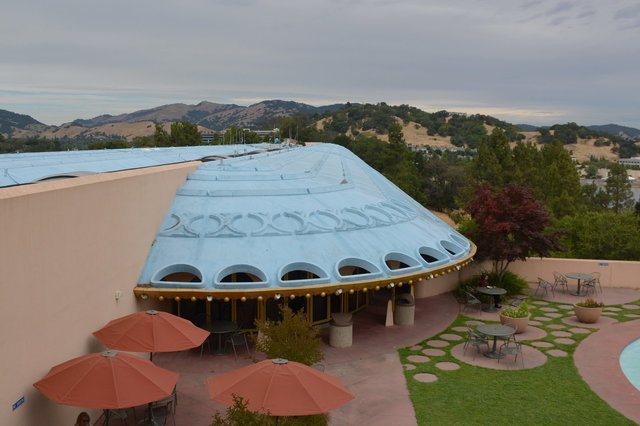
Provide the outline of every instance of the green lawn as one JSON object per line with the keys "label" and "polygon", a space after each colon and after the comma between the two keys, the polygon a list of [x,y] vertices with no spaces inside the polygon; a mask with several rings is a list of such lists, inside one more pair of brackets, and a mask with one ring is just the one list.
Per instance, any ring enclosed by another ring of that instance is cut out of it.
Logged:
{"label": "green lawn", "polygon": [[[415,363],[416,369],[404,372],[419,425],[483,425],[487,424],[548,425],[629,425],[636,424],[613,409],[595,394],[582,379],[574,365],[572,356],[580,341],[590,334],[573,334],[575,344],[563,345],[552,342],[557,338],[549,334],[553,330],[547,327],[551,324],[565,324],[559,319],[554,319],[537,326],[548,332],[547,336],[539,340],[555,343],[553,349],[559,349],[567,352],[570,356],[558,358],[547,354],[548,360],[543,366],[526,370],[514,371],[496,370],[468,365],[451,356],[448,350],[461,342],[451,342],[447,348],[442,348],[447,354],[443,356],[430,356],[431,362]],[[419,343],[423,349],[415,350],[404,348],[399,350],[402,364],[411,364],[406,357],[410,355],[423,355],[420,350],[430,347],[424,342]],[[433,373],[439,378],[436,382],[428,383],[419,382],[412,377],[417,373]],[[454,362],[462,366],[457,371],[441,371],[434,364],[442,361]],[[465,326],[465,322],[474,319],[460,315],[450,327],[442,333],[465,334],[451,329],[457,326]],[[628,318],[623,315],[640,311],[623,309],[614,316],[621,322],[638,318]],[[538,310],[542,306],[531,303],[532,317],[541,316],[546,312]],[[548,302],[547,307],[553,307],[568,315],[569,311],[558,308],[562,303]],[[548,348],[536,348],[545,352]],[[438,339],[438,335],[427,340]],[[631,304],[640,305],[640,301]]]}

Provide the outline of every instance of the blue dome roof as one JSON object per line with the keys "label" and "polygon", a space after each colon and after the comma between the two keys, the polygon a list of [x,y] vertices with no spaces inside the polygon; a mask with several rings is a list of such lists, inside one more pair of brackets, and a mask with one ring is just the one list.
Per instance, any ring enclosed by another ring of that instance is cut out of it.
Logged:
{"label": "blue dome roof", "polygon": [[[318,144],[206,162],[190,175],[177,194],[164,219],[138,282],[155,288],[198,289],[213,291],[271,290],[366,281],[423,273],[460,263],[471,255],[474,248],[469,241],[414,200],[348,150],[333,144]],[[190,279],[177,279],[182,274]]]}

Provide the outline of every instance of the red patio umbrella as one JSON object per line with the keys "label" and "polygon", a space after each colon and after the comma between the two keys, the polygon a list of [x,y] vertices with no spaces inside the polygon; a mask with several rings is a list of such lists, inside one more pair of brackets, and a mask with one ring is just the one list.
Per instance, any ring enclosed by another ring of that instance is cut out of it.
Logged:
{"label": "red patio umbrella", "polygon": [[45,377],[33,385],[52,401],[65,405],[103,409],[121,409],[149,403],[170,396],[180,375],[159,367],[147,360],[130,354],[113,351],[99,352],[75,358],[53,367]]}
{"label": "red patio umbrella", "polygon": [[332,376],[300,363],[288,361],[284,359],[274,359],[261,362],[211,378],[207,382],[209,394],[212,399],[227,406],[233,405],[233,394],[237,394],[248,402],[247,407],[250,411],[268,410],[273,416],[291,416],[320,414],[328,412],[351,400],[355,397],[345,389],[338,378]]}
{"label": "red patio umbrella", "polygon": [[200,346],[210,334],[209,332],[197,327],[190,321],[165,312],[151,310],[137,312],[111,321],[104,327],[92,334],[108,348],[113,349],[137,352],[168,352],[184,350]]}

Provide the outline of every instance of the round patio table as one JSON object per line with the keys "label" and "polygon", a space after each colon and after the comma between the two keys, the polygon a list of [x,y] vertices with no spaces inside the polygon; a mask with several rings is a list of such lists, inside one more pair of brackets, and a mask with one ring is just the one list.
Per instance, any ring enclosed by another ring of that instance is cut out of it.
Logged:
{"label": "round patio table", "polygon": [[567,276],[565,277],[576,279],[578,282],[577,287],[577,291],[574,293],[570,293],[573,295],[582,297],[587,295],[585,293],[581,293],[581,281],[585,281],[592,280],[593,276],[589,274],[581,273],[568,273],[564,275]]}
{"label": "round patio table", "polygon": [[488,336],[493,336],[494,340],[492,350],[484,353],[484,356],[495,359],[500,358],[504,358],[505,354],[500,354],[497,350],[497,337],[506,337],[511,336],[516,332],[515,328],[506,325],[500,324],[483,324],[476,327],[478,332]]}
{"label": "round patio table", "polygon": [[228,333],[238,330],[238,325],[232,321],[214,321],[211,325],[204,328],[212,333],[218,335],[218,346],[214,354],[219,355],[223,355],[226,353],[222,344],[222,335]]}
{"label": "round patio table", "polygon": [[[495,296],[506,294],[507,291],[503,288],[497,287],[477,287],[476,290],[477,292],[488,295]],[[497,312],[498,310],[497,302],[497,298],[494,297],[494,306],[490,306],[481,310],[488,312]]]}

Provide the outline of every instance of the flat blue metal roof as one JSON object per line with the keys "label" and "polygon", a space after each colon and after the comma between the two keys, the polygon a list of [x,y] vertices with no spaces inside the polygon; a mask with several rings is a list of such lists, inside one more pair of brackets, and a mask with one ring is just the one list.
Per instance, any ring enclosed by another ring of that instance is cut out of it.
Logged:
{"label": "flat blue metal roof", "polygon": [[104,150],[69,151],[33,153],[0,154],[0,187],[33,183],[51,178],[72,177],[96,173],[110,172],[199,160],[207,157],[244,155],[249,152],[273,149],[280,149],[287,145],[271,144],[252,144],[250,145],[211,145],[187,147],[153,148],[140,148]]}
{"label": "flat blue metal roof", "polygon": [[[138,282],[158,288],[224,290],[294,288],[330,283],[347,283],[430,271],[454,263],[469,255],[473,246],[467,239],[438,218],[345,148],[330,144],[319,144],[207,162],[198,167],[179,190],[164,219]],[[287,273],[304,270],[312,278],[288,279]],[[177,278],[181,273],[193,278],[187,282]]]}

